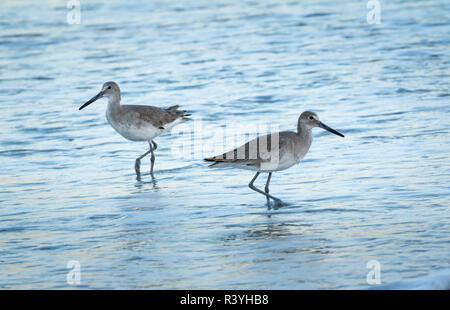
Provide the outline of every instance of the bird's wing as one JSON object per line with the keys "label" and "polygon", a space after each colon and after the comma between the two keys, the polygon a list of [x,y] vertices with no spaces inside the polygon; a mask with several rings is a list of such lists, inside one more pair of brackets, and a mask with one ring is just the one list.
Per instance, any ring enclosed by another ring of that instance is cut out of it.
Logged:
{"label": "bird's wing", "polygon": [[239,163],[251,166],[256,166],[264,162],[268,162],[275,159],[275,155],[278,159],[280,150],[283,149],[283,145],[287,142],[285,138],[285,134],[283,133],[275,133],[258,137],[233,150],[220,155],[214,156],[209,158],[205,158],[205,161],[233,163]]}
{"label": "bird's wing", "polygon": [[132,113],[135,117],[145,122],[151,123],[154,127],[159,128],[163,130],[165,125],[171,123],[177,119],[182,118],[188,120],[187,116],[186,111],[182,111],[178,110],[178,105],[170,107],[166,109],[162,109],[157,107],[152,106],[136,105],[122,105],[121,108],[126,109],[128,113]]}

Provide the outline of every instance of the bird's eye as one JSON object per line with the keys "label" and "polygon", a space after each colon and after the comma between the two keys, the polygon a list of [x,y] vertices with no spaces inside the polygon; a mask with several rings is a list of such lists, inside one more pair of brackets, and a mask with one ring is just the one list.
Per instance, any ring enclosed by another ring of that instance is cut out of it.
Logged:
{"label": "bird's eye", "polygon": [[108,86],[108,89],[111,89],[111,86]]}
{"label": "bird's eye", "polygon": [[314,120],[314,117],[312,116],[309,117],[310,120]]}

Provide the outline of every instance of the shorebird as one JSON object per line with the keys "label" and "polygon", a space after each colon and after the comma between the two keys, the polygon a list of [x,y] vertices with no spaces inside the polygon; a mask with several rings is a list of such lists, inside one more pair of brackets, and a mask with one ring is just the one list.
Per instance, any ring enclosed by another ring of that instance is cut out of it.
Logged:
{"label": "shorebird", "polygon": [[[282,201],[269,193],[269,185],[271,178],[273,172],[287,169],[300,162],[304,157],[310,148],[312,141],[312,128],[319,127],[344,138],[344,135],[322,123],[316,113],[308,111],[304,111],[299,117],[297,127],[297,132],[289,131],[278,132],[258,137],[235,149],[220,155],[204,159],[205,161],[214,162],[209,167],[231,167],[249,170],[257,171],[255,175],[248,185],[251,189],[266,196],[270,208],[270,198],[279,203]],[[269,174],[266,182],[265,191],[258,189],[253,184],[262,171]]]}
{"label": "shorebird", "polygon": [[140,175],[140,160],[151,153],[151,166],[150,173],[152,177],[155,158],[154,152],[157,148],[157,143],[152,139],[168,131],[173,127],[188,120],[190,115],[183,111],[178,110],[179,106],[175,105],[165,109],[152,106],[136,105],[120,105],[121,98],[119,86],[114,82],[110,81],[103,84],[101,91],[78,109],[80,110],[97,100],[103,97],[108,98],[108,105],[106,111],[106,118],[110,125],[121,135],[126,139],[133,141],[145,141],[149,143],[150,150],[138,157],[135,162],[135,170],[139,179]]}

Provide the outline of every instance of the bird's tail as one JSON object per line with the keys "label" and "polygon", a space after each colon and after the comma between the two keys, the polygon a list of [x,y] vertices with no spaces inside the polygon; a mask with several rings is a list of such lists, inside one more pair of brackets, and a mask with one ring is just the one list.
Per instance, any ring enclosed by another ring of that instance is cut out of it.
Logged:
{"label": "bird's tail", "polygon": [[185,110],[178,110],[179,106],[180,105],[169,106],[171,107],[167,108],[167,110],[171,112],[174,112],[181,117],[183,121],[187,121],[192,119],[187,116],[191,116],[192,115]]}
{"label": "bird's tail", "polygon": [[220,163],[221,162],[216,161],[214,157],[209,157],[211,158],[204,158],[204,161],[209,162],[214,162],[207,167],[212,167]]}

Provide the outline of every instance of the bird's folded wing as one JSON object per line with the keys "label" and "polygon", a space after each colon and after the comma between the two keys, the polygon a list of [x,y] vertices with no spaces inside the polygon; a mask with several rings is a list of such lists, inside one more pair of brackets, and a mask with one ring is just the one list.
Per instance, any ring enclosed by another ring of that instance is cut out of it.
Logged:
{"label": "bird's folded wing", "polygon": [[266,161],[270,161],[273,154],[273,152],[270,140],[270,136],[263,136],[254,139],[235,149],[231,151],[212,157],[204,159],[207,161],[225,162],[234,163],[241,163],[249,165],[257,165],[262,162]]}
{"label": "bird's folded wing", "polygon": [[127,109],[129,113],[136,113],[135,116],[143,121],[151,123],[153,126],[161,128],[166,124],[171,123],[177,119],[184,117],[184,111],[177,110],[178,106],[173,106],[167,109],[162,109],[157,107],[149,106],[144,106],[136,105],[132,106],[128,105],[125,105],[121,108]]}

